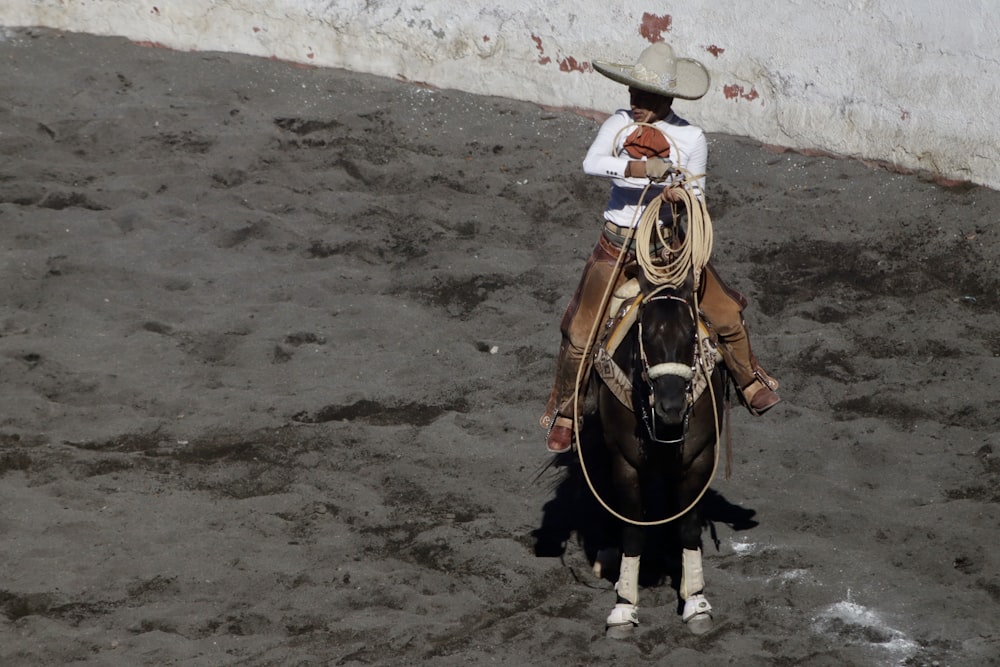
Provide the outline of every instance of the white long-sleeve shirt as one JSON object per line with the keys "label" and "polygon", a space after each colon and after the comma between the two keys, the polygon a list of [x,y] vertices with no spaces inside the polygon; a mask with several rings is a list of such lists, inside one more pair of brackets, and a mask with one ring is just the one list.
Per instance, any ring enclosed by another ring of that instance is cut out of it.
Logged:
{"label": "white long-sleeve shirt", "polygon": [[[612,182],[611,194],[604,213],[604,219],[622,227],[631,227],[637,225],[645,205],[672,183],[672,178],[662,183],[650,185],[644,202],[640,203],[639,199],[643,190],[649,183],[648,178],[626,178],[624,174],[629,160],[636,160],[624,152],[624,142],[633,129],[621,130],[634,122],[630,110],[619,109],[604,122],[589,149],[583,162],[583,169],[586,174],[609,178]],[[666,134],[671,147],[670,161],[696,179],[691,182],[696,194],[701,199],[704,195],[708,148],[703,129],[689,123],[671,111],[668,117],[653,124]]]}

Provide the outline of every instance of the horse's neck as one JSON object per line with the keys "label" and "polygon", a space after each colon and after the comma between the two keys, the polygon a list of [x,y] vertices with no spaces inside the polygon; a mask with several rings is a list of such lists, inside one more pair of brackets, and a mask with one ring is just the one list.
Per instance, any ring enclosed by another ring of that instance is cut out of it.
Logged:
{"label": "horse's neck", "polygon": [[637,323],[638,315],[639,298],[635,297],[620,306],[617,312],[610,314],[608,322],[608,332],[602,344],[612,357]]}

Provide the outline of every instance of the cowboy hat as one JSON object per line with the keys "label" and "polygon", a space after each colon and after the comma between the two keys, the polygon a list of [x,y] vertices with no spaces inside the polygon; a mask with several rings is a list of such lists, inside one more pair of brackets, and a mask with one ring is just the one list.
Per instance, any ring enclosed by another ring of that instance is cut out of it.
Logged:
{"label": "cowboy hat", "polygon": [[705,95],[709,88],[710,78],[707,69],[699,62],[692,59],[675,57],[673,49],[667,44],[660,42],[647,47],[640,55],[636,65],[629,65],[595,61],[591,63],[596,71],[609,78],[632,87],[664,96],[686,99],[697,99]]}

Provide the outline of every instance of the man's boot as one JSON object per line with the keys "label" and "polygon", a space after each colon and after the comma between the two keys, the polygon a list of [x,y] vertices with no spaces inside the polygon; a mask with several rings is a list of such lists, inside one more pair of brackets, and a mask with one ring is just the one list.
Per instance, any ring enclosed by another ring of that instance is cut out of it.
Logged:
{"label": "man's boot", "polygon": [[728,369],[741,393],[741,401],[753,415],[759,416],[780,402],[781,398],[775,393],[778,388],[778,382],[767,374],[759,365],[751,349],[744,325],[740,330],[724,337],[719,335],[719,348]]}
{"label": "man's boot", "polygon": [[559,454],[567,452],[571,450],[573,445],[573,419],[556,414],[555,422],[551,422],[546,436],[546,446],[548,451],[555,454]]}
{"label": "man's boot", "polygon": [[547,430],[546,447],[552,453],[564,453],[572,449],[574,424],[574,397],[579,360],[574,358],[570,345],[564,339],[557,358],[555,382],[546,405],[545,411],[540,420],[540,425]]}

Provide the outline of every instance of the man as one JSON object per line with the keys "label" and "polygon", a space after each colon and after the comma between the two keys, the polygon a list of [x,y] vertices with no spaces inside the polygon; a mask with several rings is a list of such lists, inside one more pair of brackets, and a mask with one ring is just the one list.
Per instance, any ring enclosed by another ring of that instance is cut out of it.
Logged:
{"label": "man", "polygon": [[[661,42],[644,49],[635,65],[594,62],[593,67],[602,74],[629,87],[630,108],[618,110],[603,123],[583,162],[584,173],[612,180],[611,194],[603,216],[603,231],[585,266],[581,279],[561,321],[562,341],[558,355],[555,381],[540,424],[547,429],[547,449],[558,454],[571,449],[577,374],[595,321],[606,314],[598,311],[609,281],[616,281],[615,290],[624,280],[624,272],[612,276],[620,253],[627,252],[625,263],[635,262],[634,249],[622,247],[646,206],[656,197],[672,200],[677,194],[671,192],[677,168],[689,175],[686,185],[700,199],[704,198],[707,161],[707,143],[703,131],[672,112],[673,98],[698,99],[709,90],[709,74],[702,64],[694,60],[676,57],[671,46]],[[743,403],[753,415],[760,415],[781,401],[775,391],[779,385],[761,369],[752,352],[742,315],[747,302],[743,295],[725,286],[710,263],[702,274],[699,301],[702,312],[718,336],[721,354],[740,391]]]}

